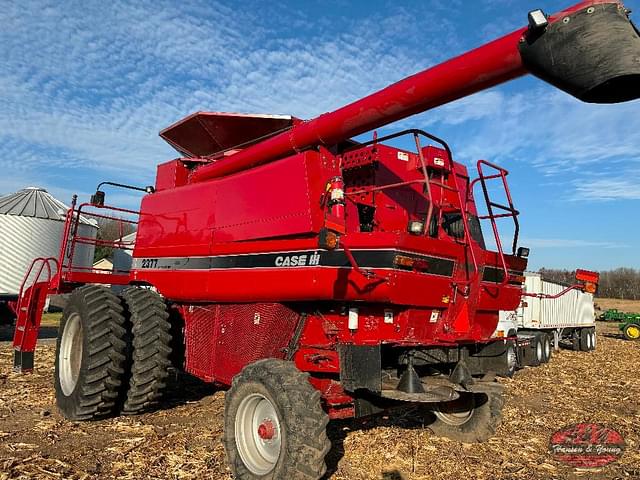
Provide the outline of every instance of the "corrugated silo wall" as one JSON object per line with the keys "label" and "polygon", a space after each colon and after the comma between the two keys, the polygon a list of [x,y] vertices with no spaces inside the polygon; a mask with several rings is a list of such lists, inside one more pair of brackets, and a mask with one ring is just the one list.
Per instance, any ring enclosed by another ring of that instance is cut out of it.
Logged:
{"label": "corrugated silo wall", "polygon": [[[0,215],[0,294],[17,294],[24,277],[34,258],[41,257],[58,257],[60,244],[65,222],[53,220],[13,215]],[[94,246],[90,245],[78,245],[74,257],[74,265],[88,267],[92,266]],[[80,225],[79,232],[82,236],[95,237],[97,229],[89,225]]]}

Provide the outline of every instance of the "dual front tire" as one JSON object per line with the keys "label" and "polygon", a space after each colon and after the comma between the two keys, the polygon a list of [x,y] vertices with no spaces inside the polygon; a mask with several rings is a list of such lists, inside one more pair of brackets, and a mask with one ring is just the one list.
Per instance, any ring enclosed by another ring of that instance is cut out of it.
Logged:
{"label": "dual front tire", "polygon": [[55,389],[58,408],[65,417],[74,421],[99,419],[119,413],[129,414],[141,412],[154,406],[166,386],[171,349],[168,316],[164,302],[160,296],[150,290],[135,287],[127,288],[120,298],[104,286],[86,285],[73,290],[63,314],[58,334],[55,362]]}

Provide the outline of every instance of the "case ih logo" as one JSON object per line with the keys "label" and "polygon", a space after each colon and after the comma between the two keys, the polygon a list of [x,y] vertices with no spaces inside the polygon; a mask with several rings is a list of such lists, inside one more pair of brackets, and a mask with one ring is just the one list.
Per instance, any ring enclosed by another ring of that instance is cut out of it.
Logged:
{"label": "case ih logo", "polygon": [[550,440],[549,448],[556,460],[574,467],[591,468],[605,466],[619,459],[624,451],[625,445],[624,439],[620,433],[601,424],[589,423],[579,423],[565,428],[554,433]]}
{"label": "case ih logo", "polygon": [[314,253],[310,255],[305,254],[299,255],[290,255],[278,256],[275,261],[275,265],[278,267],[301,266],[314,266],[319,265],[320,261],[320,256],[318,253]]}

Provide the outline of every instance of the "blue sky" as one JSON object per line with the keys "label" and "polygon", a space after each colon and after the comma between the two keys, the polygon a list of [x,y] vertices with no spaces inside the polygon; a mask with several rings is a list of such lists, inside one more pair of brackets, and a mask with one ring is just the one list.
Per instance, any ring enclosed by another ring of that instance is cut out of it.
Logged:
{"label": "blue sky", "polygon": [[[66,202],[74,192],[88,196],[101,179],[145,185],[153,183],[156,165],[177,155],[156,135],[161,129],[196,110],[292,114],[306,119],[316,116],[525,24],[527,11],[539,7],[550,13],[568,6],[566,1],[432,0],[413,2],[378,1],[220,2],[208,1],[18,2],[0,1],[0,169],[0,193],[8,193],[28,185],[41,185]],[[532,247],[531,267],[607,269],[622,266],[640,268],[640,101],[612,106],[585,105],[530,76],[403,121],[382,130],[382,134],[410,126],[424,128],[449,140],[457,160],[470,165],[482,157],[511,169],[510,182],[521,217],[521,243]],[[109,199],[131,206],[137,201],[129,195],[116,194]],[[627,0],[626,5],[639,12],[634,18],[640,23],[640,0]]]}

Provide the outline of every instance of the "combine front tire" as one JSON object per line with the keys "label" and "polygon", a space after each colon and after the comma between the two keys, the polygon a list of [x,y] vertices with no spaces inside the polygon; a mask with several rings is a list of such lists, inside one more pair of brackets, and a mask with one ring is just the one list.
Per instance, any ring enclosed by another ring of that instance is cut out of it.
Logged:
{"label": "combine front tire", "polygon": [[171,340],[169,316],[165,302],[159,295],[151,290],[138,287],[131,287],[124,290],[121,295],[129,313],[131,324],[131,345],[132,349],[131,372],[127,393],[122,409],[122,414],[136,414],[152,408],[158,401],[164,392],[169,374],[171,347]]}
{"label": "combine front tire", "polygon": [[319,479],[326,472],[325,457],[331,447],[326,432],[328,417],[321,407],[320,394],[308,381],[308,374],[300,372],[293,363],[275,359],[264,359],[246,366],[233,380],[232,386],[225,396],[225,411],[224,444],[230,466],[235,478],[240,480]]}
{"label": "combine front tire", "polygon": [[126,346],[123,308],[118,297],[105,287],[93,285],[87,285],[78,288],[72,292],[62,317],[58,333],[55,362],[55,389],[58,408],[65,417],[72,420],[88,420],[102,418],[114,413],[125,372]]}
{"label": "combine front tire", "polygon": [[477,387],[475,392],[462,392],[460,398],[452,402],[445,402],[436,405],[432,412],[435,419],[428,427],[436,435],[449,438],[453,440],[468,443],[484,442],[493,436],[502,420],[502,409],[504,405],[504,387],[498,383],[487,383]]}

